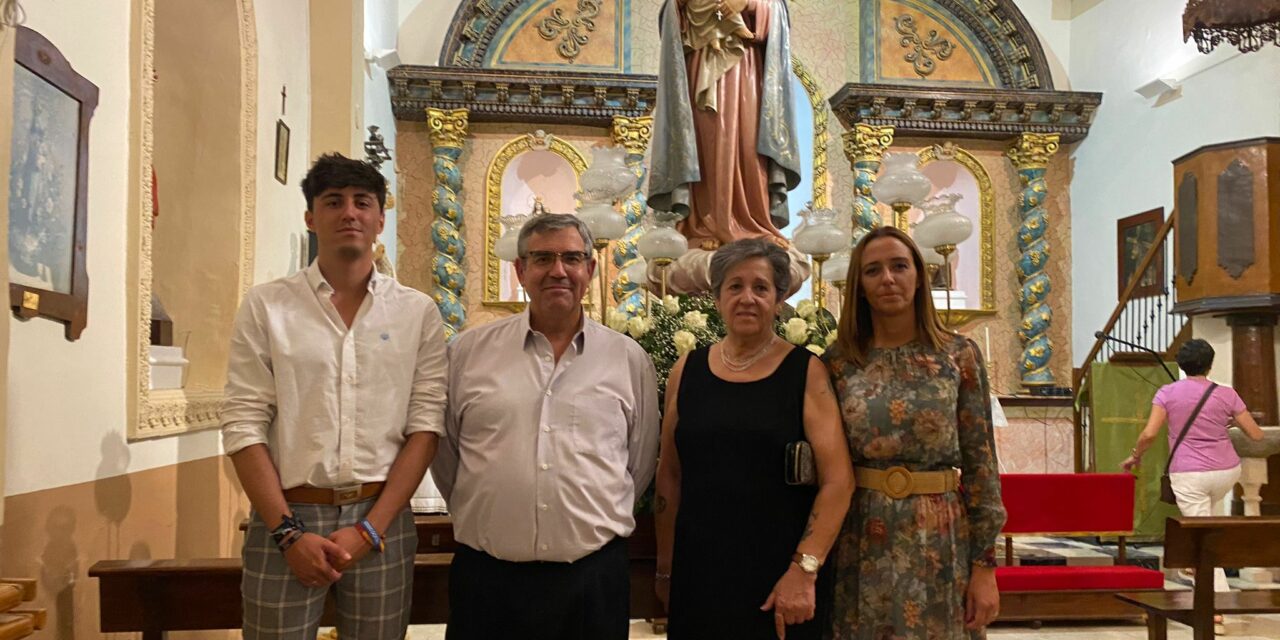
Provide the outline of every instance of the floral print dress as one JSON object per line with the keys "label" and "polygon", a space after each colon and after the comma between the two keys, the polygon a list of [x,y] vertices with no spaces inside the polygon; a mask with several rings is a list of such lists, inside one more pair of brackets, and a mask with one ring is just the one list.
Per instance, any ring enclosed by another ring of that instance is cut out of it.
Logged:
{"label": "floral print dress", "polygon": [[995,566],[995,541],[1005,520],[996,460],[987,377],[977,345],[965,337],[950,337],[941,351],[915,341],[893,349],[871,349],[865,366],[859,368],[832,349],[825,359],[832,373],[854,465],[882,469],[901,465],[913,471],[961,469],[961,492],[893,499],[878,491],[858,489],[854,496],[844,526],[831,554],[835,586],[829,637],[840,640],[966,640],[986,635],[964,629],[966,594],[971,565]]}

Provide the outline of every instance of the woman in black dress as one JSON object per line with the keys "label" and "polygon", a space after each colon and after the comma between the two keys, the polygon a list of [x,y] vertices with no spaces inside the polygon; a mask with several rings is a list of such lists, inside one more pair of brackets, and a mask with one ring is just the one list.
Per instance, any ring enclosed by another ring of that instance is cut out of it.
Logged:
{"label": "woman in black dress", "polygon": [[[712,258],[710,280],[728,334],[720,343],[688,353],[675,364],[668,382],[657,483],[658,595],[669,607],[668,635],[673,640],[819,638],[819,570],[837,535],[853,494],[853,481],[846,443],[827,370],[811,352],[782,341],[774,332],[775,318],[789,284],[789,257],[776,244],[753,238],[723,245]],[[811,443],[818,470],[818,486],[791,486],[784,481],[786,444],[803,439]]]}

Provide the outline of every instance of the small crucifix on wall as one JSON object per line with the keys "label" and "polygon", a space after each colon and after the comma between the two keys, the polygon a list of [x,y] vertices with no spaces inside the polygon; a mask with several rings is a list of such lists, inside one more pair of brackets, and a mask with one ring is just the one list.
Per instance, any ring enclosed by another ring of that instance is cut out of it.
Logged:
{"label": "small crucifix on wall", "polygon": [[281,116],[286,115],[287,86],[282,84],[281,99]]}

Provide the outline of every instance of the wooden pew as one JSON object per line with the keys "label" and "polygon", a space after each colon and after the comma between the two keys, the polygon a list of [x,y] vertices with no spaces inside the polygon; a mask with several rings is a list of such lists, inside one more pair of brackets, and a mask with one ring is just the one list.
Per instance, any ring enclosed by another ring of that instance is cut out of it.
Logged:
{"label": "wooden pew", "polygon": [[1280,591],[1264,590],[1215,593],[1213,589],[1213,569],[1217,567],[1236,568],[1252,566],[1274,566],[1280,563],[1280,517],[1184,517],[1168,519],[1166,523],[1164,565],[1168,568],[1191,568],[1196,571],[1193,591],[1167,591],[1117,594],[1120,599],[1143,609],[1148,617],[1148,639],[1166,640],[1168,620],[1173,620],[1192,627],[1194,640],[1214,639],[1213,615],[1280,613]]}
{"label": "wooden pew", "polygon": [[0,640],[17,640],[32,635],[35,631],[44,629],[48,614],[45,609],[24,608],[22,603],[32,601],[36,595],[36,581],[32,579],[18,579],[0,578]]}
{"label": "wooden pew", "polygon": [[[241,627],[241,561],[238,557],[184,560],[113,560],[96,562],[88,573],[99,581],[101,632],[142,632],[144,640],[160,640],[168,631],[230,629]],[[418,516],[419,548],[415,562],[413,599],[410,616],[410,624],[445,624],[448,619],[448,573],[455,545],[448,517]],[[660,618],[665,614],[654,593],[654,576],[656,569],[656,547],[651,520],[640,522],[628,544],[631,555],[631,618]],[[321,622],[331,626],[336,620],[330,600]]]}

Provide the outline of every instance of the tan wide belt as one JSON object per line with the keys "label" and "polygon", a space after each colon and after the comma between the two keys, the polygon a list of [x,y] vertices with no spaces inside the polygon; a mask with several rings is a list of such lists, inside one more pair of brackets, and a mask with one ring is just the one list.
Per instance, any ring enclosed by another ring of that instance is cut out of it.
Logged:
{"label": "tan wide belt", "polygon": [[378,496],[385,486],[385,482],[371,482],[373,483],[355,484],[334,488],[321,488],[305,485],[288,489],[283,492],[286,502],[294,503],[328,505],[340,506],[361,501]]}
{"label": "tan wide belt", "polygon": [[938,471],[911,471],[899,465],[885,469],[878,469],[862,467],[854,467],[855,482],[858,489],[868,489],[878,491],[891,498],[900,499],[911,495],[948,493],[956,490],[959,485],[957,471],[953,469]]}

